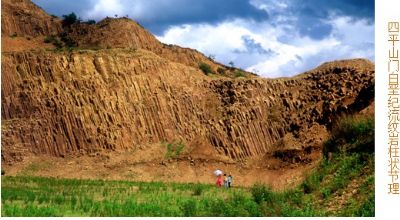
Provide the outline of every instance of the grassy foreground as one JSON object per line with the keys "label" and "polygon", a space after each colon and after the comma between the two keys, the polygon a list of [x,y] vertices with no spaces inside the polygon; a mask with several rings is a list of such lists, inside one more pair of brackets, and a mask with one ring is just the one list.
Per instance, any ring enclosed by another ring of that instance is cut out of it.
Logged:
{"label": "grassy foreground", "polygon": [[[302,184],[294,188],[280,192],[273,192],[265,185],[255,185],[250,188],[236,188],[226,189],[204,184],[184,184],[155,182],[151,183],[118,181],[60,179],[23,176],[12,177],[8,176],[2,177],[1,216],[374,216],[374,164],[373,141],[373,119],[345,119],[343,123],[337,128],[324,148],[327,156],[314,171],[305,180]],[[351,131],[353,135],[342,135]]]}

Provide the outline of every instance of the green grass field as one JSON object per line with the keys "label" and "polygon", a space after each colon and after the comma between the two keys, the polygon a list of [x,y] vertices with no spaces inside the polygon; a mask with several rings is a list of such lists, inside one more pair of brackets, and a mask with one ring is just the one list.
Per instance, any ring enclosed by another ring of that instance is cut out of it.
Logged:
{"label": "green grass field", "polygon": [[352,121],[359,132],[349,136],[350,140],[338,141],[347,137],[337,132],[326,145],[331,148],[338,142],[342,142],[342,147],[338,150],[334,147],[332,159],[325,158],[313,172],[298,186],[282,192],[273,192],[266,186],[257,184],[249,188],[218,188],[213,185],[197,184],[187,184],[152,182],[153,183],[118,181],[62,179],[22,176],[11,177],[7,176],[2,177],[1,212],[2,216],[371,216],[375,216],[374,199],[374,167],[373,141],[373,123],[367,123],[363,121]]}
{"label": "green grass field", "polygon": [[[141,182],[85,180],[61,179],[23,176],[2,178],[2,216],[332,216],[374,216],[374,176],[372,171],[365,168],[373,165],[372,157],[365,162],[359,155],[350,155],[345,157],[337,157],[331,162],[323,161],[316,171],[297,188],[280,192],[274,192],[262,185],[256,185],[250,188],[217,188],[213,185],[165,183],[157,182],[147,183]],[[359,193],[355,196],[350,198],[339,211],[335,203],[335,194],[344,193],[345,187],[353,180],[361,179],[361,187],[358,187]],[[329,212],[328,207],[333,200],[333,210]]]}

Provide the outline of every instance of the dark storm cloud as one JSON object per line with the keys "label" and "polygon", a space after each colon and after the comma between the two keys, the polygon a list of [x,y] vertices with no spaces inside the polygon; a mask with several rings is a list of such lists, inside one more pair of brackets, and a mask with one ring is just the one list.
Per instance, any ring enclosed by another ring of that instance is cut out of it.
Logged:
{"label": "dark storm cloud", "polygon": [[[162,34],[168,27],[184,24],[204,23],[213,24],[232,18],[237,18],[252,19],[256,21],[267,21],[279,26],[274,19],[277,15],[284,16],[295,16],[297,21],[287,22],[298,27],[300,34],[308,36],[314,39],[321,39],[327,36],[331,33],[332,27],[324,22],[328,15],[333,12],[339,15],[344,15],[356,18],[364,18],[369,19],[372,23],[374,16],[374,0],[333,0],[329,1],[313,0],[282,0],[287,6],[284,11],[262,10],[252,5],[250,0],[150,0],[109,0],[110,5],[118,3],[122,6],[123,10],[121,16],[128,15],[139,22],[144,26],[157,35]],[[85,19],[94,19],[99,20],[106,16],[112,16],[117,12],[111,11],[108,15],[106,12],[94,14],[89,17],[87,16],[101,0],[82,0],[78,1],[62,0],[32,0],[49,13],[59,16],[73,12]],[[267,5],[272,5],[277,1],[263,0],[257,0]],[[140,14],[134,10],[135,6],[141,8]]]}
{"label": "dark storm cloud", "polygon": [[305,0],[307,1],[298,2],[294,5],[292,9],[297,15],[299,19],[298,27],[301,35],[305,35],[317,40],[322,39],[329,35],[332,30],[332,25],[325,23],[325,19],[333,13],[337,16],[348,16],[354,19],[366,19],[370,22],[374,21],[374,0],[332,0],[328,1],[312,0]]}
{"label": "dark storm cloud", "polygon": [[309,0],[309,7],[314,9],[316,11],[320,11],[333,10],[339,13],[339,15],[346,15],[357,18],[364,18],[373,21],[374,19],[375,4],[374,0],[333,0],[327,1],[313,0]]}
{"label": "dark storm cloud", "polygon": [[[170,10],[163,8],[158,10],[159,13],[155,16],[143,19],[143,24],[158,33],[164,31],[167,27],[177,25],[192,23],[205,23],[212,24],[232,18],[239,18],[252,19],[258,21],[260,21],[268,19],[268,14],[263,11],[257,9],[249,4],[248,0],[233,0],[229,1],[223,0],[204,0],[200,1],[184,0],[180,0],[173,6],[175,10]],[[158,25],[153,25],[155,23]]]}
{"label": "dark storm cloud", "polygon": [[261,44],[261,43],[257,42],[250,36],[245,35],[247,36],[242,36],[243,43],[245,47],[245,50],[237,50],[239,49],[234,50],[234,53],[243,54],[243,53],[252,54],[257,54],[261,55],[270,56],[276,55],[278,54],[271,49],[265,49]]}
{"label": "dark storm cloud", "polygon": [[[237,18],[252,19],[256,21],[260,21],[268,19],[268,13],[258,9],[251,5],[248,0],[232,0],[228,1],[224,0],[153,0],[152,1],[146,0],[122,0],[118,1],[110,1],[110,4],[120,3],[124,9],[121,16],[128,15],[139,22],[155,34],[160,34],[165,30],[171,26],[184,24],[197,23],[205,23],[212,24],[232,18]],[[69,13],[74,12],[86,19],[94,19],[99,20],[103,18],[106,14],[99,14],[94,17],[85,17],[88,11],[92,10],[98,1],[94,0],[84,0],[79,2],[66,0],[51,1],[47,0],[32,0],[37,4],[50,13],[59,16]],[[140,7],[143,11],[139,14],[135,14],[134,7]],[[109,16],[113,16],[115,12],[110,12]]]}
{"label": "dark storm cloud", "polygon": [[74,12],[84,20],[91,19],[100,20],[108,16],[127,16],[137,21],[154,34],[164,43],[175,44],[196,49],[206,54],[216,54],[220,62],[234,61],[237,66],[246,69],[258,69],[262,73],[276,75],[304,71],[326,61],[337,59],[364,57],[374,60],[374,0],[82,0],[78,1],[66,0],[32,0],[50,14],[60,16]]}
{"label": "dark storm cloud", "polygon": [[335,12],[339,15],[346,15],[352,17],[360,18],[364,18],[372,20],[374,19],[374,11],[375,7],[374,4],[374,0],[331,0],[327,1],[315,0],[309,0],[295,1],[290,0],[286,1],[293,11],[298,11],[302,14],[308,16],[319,18],[323,18],[327,16],[331,12]]}
{"label": "dark storm cloud", "polygon": [[325,22],[325,17],[321,18],[320,18],[316,16],[311,16],[306,13],[304,13],[299,15],[299,19],[296,25],[299,30],[300,35],[304,36],[308,36],[313,39],[320,40],[330,35],[332,30],[332,25]]}
{"label": "dark storm cloud", "polygon": [[33,0],[31,1],[38,5],[48,13],[51,14],[61,17],[63,15],[70,14],[71,12],[75,12],[76,14],[81,15],[85,13],[93,7],[93,4],[91,0],[80,0],[79,2],[75,1],[65,0]]}
{"label": "dark storm cloud", "polygon": [[[285,10],[275,10],[272,8],[269,10],[265,10],[270,14],[271,22],[275,25],[279,25],[283,22],[274,23],[274,18],[283,14],[289,17],[296,18],[291,20],[285,20],[283,24],[289,24],[294,26],[299,30],[300,35],[309,37],[316,40],[324,39],[325,37],[329,36],[332,31],[332,27],[331,24],[326,23],[326,19],[330,16],[347,16],[353,19],[366,19],[370,24],[374,22],[374,0],[333,0],[329,1],[313,0],[282,0],[281,2],[286,5]],[[267,0],[258,0],[259,3],[269,4],[273,1]],[[283,37],[281,42],[287,42]]]}

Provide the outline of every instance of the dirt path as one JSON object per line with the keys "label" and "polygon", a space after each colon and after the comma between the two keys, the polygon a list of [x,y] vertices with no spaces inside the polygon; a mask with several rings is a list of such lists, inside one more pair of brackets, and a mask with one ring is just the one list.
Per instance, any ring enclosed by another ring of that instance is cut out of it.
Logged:
{"label": "dirt path", "polygon": [[92,179],[124,180],[137,181],[151,181],[207,183],[212,184],[215,182],[214,170],[219,169],[225,172],[233,175],[234,185],[241,186],[250,186],[256,183],[262,183],[270,185],[273,189],[280,190],[297,186],[302,180],[305,174],[315,167],[318,161],[319,155],[316,155],[316,159],[309,163],[305,164],[291,164],[284,166],[276,166],[280,161],[267,160],[260,158],[256,158],[243,162],[236,162],[213,159],[193,158],[190,156],[184,156],[177,159],[165,159],[158,155],[164,155],[156,152],[153,150],[134,151],[99,153],[82,156],[72,156],[64,158],[59,158],[43,156],[35,156],[27,157],[24,161],[10,165],[11,164],[2,164],[7,175],[28,175],[52,177],[67,178]]}

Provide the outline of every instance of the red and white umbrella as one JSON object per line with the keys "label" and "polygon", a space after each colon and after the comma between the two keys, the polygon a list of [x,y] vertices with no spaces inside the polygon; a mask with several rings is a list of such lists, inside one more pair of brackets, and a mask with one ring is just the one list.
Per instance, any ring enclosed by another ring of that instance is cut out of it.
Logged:
{"label": "red and white umbrella", "polygon": [[214,173],[216,176],[220,176],[224,173],[220,170],[215,170]]}

